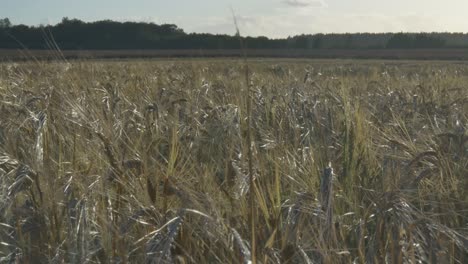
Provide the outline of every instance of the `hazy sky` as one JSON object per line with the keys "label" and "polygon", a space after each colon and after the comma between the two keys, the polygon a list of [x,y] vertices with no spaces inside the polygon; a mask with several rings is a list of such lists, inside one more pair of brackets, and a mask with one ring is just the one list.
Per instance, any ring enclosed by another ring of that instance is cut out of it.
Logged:
{"label": "hazy sky", "polygon": [[109,19],[121,21],[139,21],[176,24],[187,32],[201,32],[234,34],[235,30],[230,7],[235,11],[242,35],[282,37],[304,33],[356,32],[445,31],[468,32],[468,0],[312,0],[174,0],[163,1],[159,0],[0,0],[0,17],[9,17],[12,23],[34,25],[60,22],[62,17],[76,18],[86,21]]}

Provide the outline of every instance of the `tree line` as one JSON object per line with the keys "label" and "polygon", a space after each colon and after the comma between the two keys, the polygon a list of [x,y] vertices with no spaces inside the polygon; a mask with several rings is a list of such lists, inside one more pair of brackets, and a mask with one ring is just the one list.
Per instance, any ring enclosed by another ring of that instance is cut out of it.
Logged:
{"label": "tree line", "polygon": [[[166,24],[158,25],[153,23],[133,22],[118,22],[110,20],[105,20],[93,22],[85,22],[78,19],[71,19],[64,17],[61,22],[55,25],[28,26],[24,25],[13,25],[8,18],[0,19],[0,48],[5,49],[45,49],[58,48],[68,50],[105,49],[240,49],[239,36],[232,35],[197,33],[187,33],[176,25],[172,24]],[[252,49],[407,49],[430,48],[468,48],[468,33],[433,33],[362,33],[301,35],[279,39],[272,39],[265,37],[241,37],[245,47]]]}

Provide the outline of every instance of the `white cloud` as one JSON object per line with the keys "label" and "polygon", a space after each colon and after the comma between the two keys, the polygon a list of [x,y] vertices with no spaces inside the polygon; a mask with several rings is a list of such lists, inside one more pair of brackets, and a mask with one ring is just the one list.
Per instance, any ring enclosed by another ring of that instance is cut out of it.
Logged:
{"label": "white cloud", "polygon": [[[455,31],[462,32],[467,30],[468,22],[463,17],[454,15],[449,19],[445,16],[430,15],[417,13],[407,13],[393,15],[378,13],[355,13],[339,14],[327,9],[319,9],[310,6],[306,6],[301,8],[278,8],[268,14],[263,14],[244,16],[238,16],[237,20],[240,32],[244,36],[264,36],[276,38],[281,38],[301,34],[327,33],[382,32],[392,32],[409,31],[413,32],[430,31]],[[187,32],[204,32],[233,35],[236,31],[232,16],[226,13],[226,16],[211,17],[207,16],[203,17],[191,17],[193,18],[182,17],[174,22]]]}
{"label": "white cloud", "polygon": [[326,6],[323,0],[283,0],[282,2],[287,5],[293,7],[322,7]]}

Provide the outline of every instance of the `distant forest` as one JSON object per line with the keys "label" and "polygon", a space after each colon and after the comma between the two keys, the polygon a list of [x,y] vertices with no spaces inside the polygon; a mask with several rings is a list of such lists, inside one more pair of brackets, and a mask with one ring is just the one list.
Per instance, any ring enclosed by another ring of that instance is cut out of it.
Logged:
{"label": "distant forest", "polygon": [[[93,22],[86,22],[76,19],[63,18],[61,22],[55,25],[28,26],[24,25],[13,25],[8,18],[0,19],[0,49],[53,49],[58,48],[66,50],[158,49],[238,49],[240,45],[238,36],[194,33],[188,33],[174,24],[166,24],[158,25],[153,23],[131,22],[119,22],[108,20]],[[468,48],[468,33],[401,33],[366,33],[301,35],[280,39],[270,39],[266,37],[243,37],[242,39],[245,47],[251,49],[403,49]]]}

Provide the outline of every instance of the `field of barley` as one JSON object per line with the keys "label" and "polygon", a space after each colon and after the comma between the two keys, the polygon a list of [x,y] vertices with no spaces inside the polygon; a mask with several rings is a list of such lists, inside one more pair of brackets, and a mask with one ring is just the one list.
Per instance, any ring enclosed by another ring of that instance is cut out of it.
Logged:
{"label": "field of barley", "polygon": [[467,263],[468,256],[468,64],[460,62],[370,61],[336,60],[285,60],[186,59],[182,60],[90,60],[7,63],[0,63],[0,263]]}

